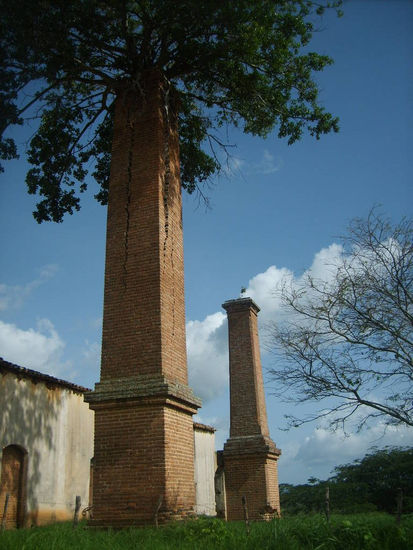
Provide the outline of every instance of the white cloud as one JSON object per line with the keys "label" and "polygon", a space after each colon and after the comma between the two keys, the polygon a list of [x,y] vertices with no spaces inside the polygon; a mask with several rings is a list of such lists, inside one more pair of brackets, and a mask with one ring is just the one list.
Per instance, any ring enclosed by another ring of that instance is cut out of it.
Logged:
{"label": "white cloud", "polygon": [[279,156],[275,156],[266,149],[264,149],[261,158],[258,162],[247,164],[245,160],[230,154],[222,161],[222,170],[224,175],[228,177],[238,176],[265,175],[273,174],[279,171],[283,165],[283,159]]}
{"label": "white cloud", "polygon": [[298,288],[303,282],[308,275],[326,282],[330,281],[334,277],[337,267],[341,262],[343,250],[341,246],[334,243],[315,254],[312,264],[301,276],[295,276],[293,272],[284,267],[279,268],[274,265],[269,267],[265,272],[255,275],[249,282],[245,295],[251,297],[261,309],[259,317],[262,324],[268,321],[276,319],[278,315],[282,315],[282,305],[277,290],[283,283]]}
{"label": "white cloud", "polygon": [[231,177],[240,175],[243,171],[243,167],[245,166],[245,162],[241,158],[228,154],[224,160],[222,160],[222,170],[224,175],[229,178]]}
{"label": "white cloud", "polygon": [[103,319],[102,315],[90,321],[90,327],[95,330],[102,331]]}
{"label": "white cloud", "polygon": [[100,363],[101,345],[97,342],[90,342],[86,339],[84,346],[86,346],[82,350],[82,356],[87,364],[94,367],[98,367]]}
{"label": "white cloud", "polygon": [[33,291],[56,275],[59,267],[55,264],[48,264],[39,269],[39,275],[33,280],[23,285],[16,285],[12,286],[4,284],[0,284],[0,311],[19,308]]}
{"label": "white cloud", "polygon": [[72,365],[68,362],[62,362],[62,356],[65,346],[65,344],[51,322],[47,319],[39,319],[37,323],[36,329],[30,328],[27,330],[20,329],[16,325],[7,323],[0,321],[0,355],[5,359],[18,365],[55,376],[61,377]]}
{"label": "white cloud", "polygon": [[188,366],[189,381],[191,386],[194,390],[196,395],[198,395],[206,402],[224,391],[228,384],[228,360],[226,316],[221,311],[208,316],[202,321],[189,321],[186,326],[187,340]]}
{"label": "white cloud", "polygon": [[281,302],[275,291],[277,287],[281,284],[284,279],[293,280],[293,273],[286,268],[278,268],[274,265],[268,268],[265,272],[255,275],[249,282],[245,295],[251,297],[261,309],[259,316],[260,324],[269,320],[273,320],[276,313],[280,311],[281,307]]}
{"label": "white cloud", "polygon": [[335,466],[352,462],[370,452],[374,446],[381,448],[388,446],[413,446],[413,430],[406,426],[394,426],[386,427],[381,421],[377,423],[361,433],[344,434],[341,430],[332,432],[322,427],[315,428],[311,434],[303,438],[302,443],[293,438],[295,432],[291,432],[291,441],[283,445],[283,453],[280,459],[280,470],[282,481],[286,480],[293,483],[305,483],[309,477],[317,477],[324,480],[331,475]]}
{"label": "white cloud", "polygon": [[337,267],[342,264],[343,256],[343,247],[333,242],[332,244],[316,253],[311,266],[298,281],[299,282],[308,275],[310,275],[314,278],[327,282],[331,281],[334,278],[337,271]]}
{"label": "white cloud", "polygon": [[[220,311],[207,316],[203,321],[194,320],[187,323],[187,339],[188,367],[190,384],[196,392],[204,401],[208,401],[222,393],[228,385],[228,363],[227,330],[226,315]],[[310,272],[315,276],[326,279],[331,277],[331,266],[340,256],[342,248],[337,245],[333,244],[314,255],[314,260],[309,270],[300,277],[296,278],[293,273],[285,267],[279,268],[274,265],[269,267],[265,272],[258,274],[251,278],[245,295],[251,297],[261,309],[259,316],[260,327],[264,327],[267,322],[275,320],[283,316],[280,299],[275,292],[276,288],[285,280],[294,285],[299,285],[303,276]],[[260,339],[264,341],[264,335],[261,328]]]}
{"label": "white cloud", "polygon": [[77,372],[72,372],[72,377],[76,376],[81,384],[90,387],[99,380],[101,356],[101,342],[85,340],[80,352],[80,357],[78,362],[76,363],[77,367]]}
{"label": "white cloud", "polygon": [[258,163],[251,165],[251,172],[258,174],[268,175],[277,172],[281,169],[283,163],[281,157],[272,155],[267,149],[264,149],[263,154],[261,159]]}
{"label": "white cloud", "polygon": [[[286,267],[269,266],[266,271],[257,274],[250,279],[245,295],[251,297],[260,308],[259,321],[261,348],[271,347],[271,330],[268,325],[272,322],[280,322],[286,320],[293,314],[283,309],[278,290],[283,283],[297,289],[304,285],[308,276],[328,284],[334,278],[338,268],[343,264],[343,247],[335,242],[315,253],[311,266],[305,272],[298,276]],[[187,340],[189,375],[191,384],[202,398],[207,401],[220,394],[226,387],[228,383],[228,361],[226,316],[220,311],[207,316],[203,321],[189,321],[187,325]]]}

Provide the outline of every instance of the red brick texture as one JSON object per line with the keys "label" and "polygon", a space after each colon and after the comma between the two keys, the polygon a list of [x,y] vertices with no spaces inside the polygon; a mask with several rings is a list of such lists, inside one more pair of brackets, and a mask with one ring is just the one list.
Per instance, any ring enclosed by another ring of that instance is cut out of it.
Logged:
{"label": "red brick texture", "polygon": [[[116,109],[108,209],[101,381],[131,375],[164,375],[187,385],[185,327],[184,278],[181,198],[179,172],[179,152],[177,131],[173,127],[169,133],[165,102],[165,93],[156,79],[149,82],[142,98],[138,89],[134,95],[121,93],[116,102]],[[168,111],[170,125],[175,126],[171,104]]]}
{"label": "red brick texture", "polygon": [[255,520],[269,519],[279,513],[279,502],[277,460],[278,456],[253,454],[248,455],[232,456],[227,454],[224,459],[226,494],[227,520],[240,520],[244,518],[244,512],[242,502],[242,496],[246,497],[249,518]]}
{"label": "red brick texture", "polygon": [[184,517],[192,512],[195,502],[193,433],[192,416],[201,404],[187,385],[181,191],[179,176],[179,150],[173,101],[157,74],[146,79],[146,87],[135,92],[119,93],[116,102],[108,212],[102,350],[101,380],[85,398],[95,412],[95,448],[93,486],[93,525],[118,527],[136,524],[152,523],[159,498],[163,496],[158,521],[174,517]]}
{"label": "red brick texture", "polygon": [[228,316],[230,376],[230,437],[224,447],[224,462],[227,504],[227,517],[230,521],[243,519],[242,496],[246,497],[249,516],[252,520],[266,519],[272,515],[280,513],[277,468],[277,461],[281,452],[269,437],[259,345],[257,315],[260,310],[250,297],[227,301],[222,305]]}

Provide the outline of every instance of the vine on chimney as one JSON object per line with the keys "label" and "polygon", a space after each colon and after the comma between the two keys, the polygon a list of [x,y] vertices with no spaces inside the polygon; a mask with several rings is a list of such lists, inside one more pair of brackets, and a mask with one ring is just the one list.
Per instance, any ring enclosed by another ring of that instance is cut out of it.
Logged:
{"label": "vine on chimney", "polygon": [[125,241],[124,239],[125,249],[123,270],[124,272],[124,283],[125,289],[127,282],[127,267],[129,248],[129,236],[130,214],[131,189],[132,171],[133,154],[134,138],[134,123],[131,119],[131,110],[128,106],[127,115],[127,125],[130,130],[129,144],[128,155],[127,176],[126,181],[126,203],[125,208],[126,214],[126,218]]}
{"label": "vine on chimney", "polygon": [[165,221],[164,230],[165,228],[165,236],[163,248],[164,255],[165,257],[167,241],[169,234],[169,204],[168,206],[170,179],[171,174],[170,171],[170,152],[169,148],[170,130],[169,103],[170,84],[168,80],[163,94],[164,128],[163,158],[164,164],[163,187],[163,198]]}
{"label": "vine on chimney", "polygon": [[[164,171],[163,180],[163,198],[165,222],[164,228],[165,230],[165,237],[163,246],[164,264],[164,269],[165,266],[167,241],[169,237],[169,197],[170,191],[171,169],[170,149],[169,146],[171,124],[170,109],[170,82],[165,79],[165,88],[163,88],[164,135],[163,152]],[[175,335],[175,285],[174,280],[175,276],[174,259],[174,253],[173,230],[171,233],[171,266],[173,282],[172,287],[172,335]]]}
{"label": "vine on chimney", "polygon": [[[141,110],[142,110],[146,100],[144,91],[139,82],[139,78],[137,78],[133,83],[131,90],[127,90],[123,97],[124,105],[127,114],[126,117],[126,126],[130,129],[127,166],[126,189],[126,203],[125,207],[126,217],[126,225],[124,235],[124,249],[125,249],[123,266],[124,278],[124,287],[126,290],[127,280],[127,266],[129,251],[129,237],[130,215],[131,190],[132,178],[133,155],[135,135],[135,123],[137,111],[136,107],[131,107],[129,95],[139,93],[141,98],[142,104]],[[132,105],[137,105],[133,101]]]}

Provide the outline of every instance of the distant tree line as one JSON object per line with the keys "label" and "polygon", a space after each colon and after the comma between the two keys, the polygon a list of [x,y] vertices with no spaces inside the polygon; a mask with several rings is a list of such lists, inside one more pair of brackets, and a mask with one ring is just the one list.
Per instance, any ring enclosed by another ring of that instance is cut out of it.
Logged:
{"label": "distant tree line", "polygon": [[352,463],[338,466],[334,470],[334,475],[325,481],[315,478],[309,478],[307,483],[302,485],[280,484],[281,509],[284,515],[304,513],[322,513],[325,508],[325,502],[326,488],[329,487],[330,501],[330,508],[332,513],[358,513],[374,511],[381,511],[393,514],[397,512],[397,500],[402,493],[403,513],[413,513],[413,448],[387,447],[380,450],[376,449],[361,459],[356,460]]}

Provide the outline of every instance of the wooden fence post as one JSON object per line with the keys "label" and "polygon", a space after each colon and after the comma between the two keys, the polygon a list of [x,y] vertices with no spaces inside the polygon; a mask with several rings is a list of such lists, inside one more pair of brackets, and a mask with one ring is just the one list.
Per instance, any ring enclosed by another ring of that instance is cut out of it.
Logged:
{"label": "wooden fence post", "polygon": [[329,486],[326,487],[325,500],[325,511],[327,522],[331,521],[330,520],[330,497]]}
{"label": "wooden fence post", "polygon": [[402,488],[398,488],[397,491],[397,498],[396,496],[397,502],[397,520],[396,520],[398,525],[400,524],[403,510],[403,492]]}
{"label": "wooden fence post", "polygon": [[250,527],[249,523],[248,512],[247,501],[246,496],[242,496],[242,502],[244,514],[244,519],[246,527],[247,535],[249,535],[250,531]]}
{"label": "wooden fence post", "polygon": [[155,511],[154,518],[154,520],[156,528],[158,528],[158,514],[162,504],[163,498],[163,496],[162,493],[159,497]]}
{"label": "wooden fence post", "polygon": [[1,527],[2,532],[5,529],[7,512],[8,505],[10,496],[9,493],[6,493],[4,507],[2,518]]}
{"label": "wooden fence post", "polygon": [[73,522],[73,527],[76,527],[78,523],[79,519],[79,511],[81,507],[81,498],[80,496],[76,496],[75,503],[75,508]]}

